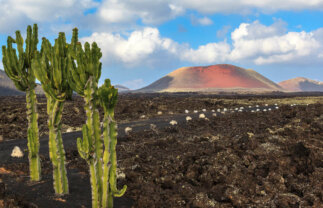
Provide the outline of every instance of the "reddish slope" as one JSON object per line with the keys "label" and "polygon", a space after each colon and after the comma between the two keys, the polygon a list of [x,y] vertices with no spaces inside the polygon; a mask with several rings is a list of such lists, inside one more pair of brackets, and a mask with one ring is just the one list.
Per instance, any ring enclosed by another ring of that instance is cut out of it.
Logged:
{"label": "reddish slope", "polygon": [[323,82],[320,82],[312,80],[302,77],[297,77],[297,78],[286,80],[279,83],[278,84],[284,89],[288,91],[323,91]]}
{"label": "reddish slope", "polygon": [[236,89],[261,90],[281,90],[279,86],[264,77],[258,73],[254,71],[249,69],[247,70],[236,66],[225,64],[218,64],[220,65],[215,65],[203,67],[184,67],[176,70],[172,72],[166,76],[158,80],[145,88],[141,89],[141,91],[191,91],[216,90],[232,90]]}

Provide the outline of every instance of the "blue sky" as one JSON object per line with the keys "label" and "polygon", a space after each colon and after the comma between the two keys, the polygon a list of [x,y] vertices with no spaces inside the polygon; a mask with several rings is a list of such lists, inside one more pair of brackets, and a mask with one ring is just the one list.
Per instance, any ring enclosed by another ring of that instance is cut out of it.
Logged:
{"label": "blue sky", "polygon": [[101,83],[107,78],[111,79],[113,84],[122,84],[132,89],[136,89],[147,85],[176,69],[185,66],[201,66],[226,63],[253,69],[276,82],[301,76],[323,82],[323,0],[225,0],[94,0],[0,0],[0,44],[5,46],[8,35],[13,36],[16,30],[20,30],[24,36],[28,24],[37,23],[39,28],[39,38],[46,36],[52,43],[60,32],[65,32],[69,41],[73,27],[78,27],[81,41],[97,42],[103,53]]}

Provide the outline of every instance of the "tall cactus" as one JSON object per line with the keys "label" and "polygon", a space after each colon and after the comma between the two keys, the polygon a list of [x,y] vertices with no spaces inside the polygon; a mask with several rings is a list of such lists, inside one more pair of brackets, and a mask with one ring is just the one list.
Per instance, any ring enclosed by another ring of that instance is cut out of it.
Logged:
{"label": "tall cactus", "polygon": [[[87,161],[89,166],[92,191],[92,208],[104,208],[113,206],[113,196],[118,197],[123,195],[126,190],[126,186],[119,192],[116,187],[116,155],[115,151],[116,139],[116,127],[112,114],[116,100],[117,91],[113,91],[110,85],[105,85],[98,89],[98,83],[101,73],[101,64],[100,59],[102,55],[95,41],[90,48],[90,43],[85,43],[83,51],[82,45],[78,41],[78,32],[76,28],[73,31],[72,41],[69,50],[69,72],[68,80],[71,87],[75,91],[80,95],[84,97],[87,120],[82,129],[83,139],[77,138],[77,146],[80,156]],[[103,133],[101,136],[100,119],[98,109],[100,103],[105,109],[104,128]],[[109,104],[114,103],[113,108]],[[108,97],[101,98],[103,95]],[[113,95],[110,96],[110,91]]]}
{"label": "tall cactus", "polygon": [[105,149],[104,148],[103,165],[103,184],[107,184],[107,186],[103,186],[102,195],[102,207],[106,207],[113,208],[113,197],[120,197],[126,192],[127,186],[125,185],[122,190],[117,190],[116,176],[116,172],[117,164],[116,155],[117,133],[117,127],[116,123],[114,119],[114,111],[117,101],[118,94],[118,90],[111,86],[110,80],[106,79],[104,84],[99,88],[98,93],[100,104],[103,108],[104,112],[103,125],[103,138]]}
{"label": "tall cactus", "polygon": [[68,64],[67,55],[68,51],[68,47],[64,33],[59,33],[59,37],[55,41],[53,48],[50,42],[45,38],[42,39],[41,53],[37,52],[35,58],[32,63],[32,67],[35,68],[35,75],[41,83],[46,95],[47,99],[48,126],[49,128],[49,153],[53,168],[53,177],[55,193],[60,195],[69,193],[67,174],[65,164],[65,153],[62,139],[61,128],[61,121],[64,102],[67,97],[71,96],[72,92],[67,80]]}
{"label": "tall cactus", "polygon": [[[35,82],[34,69],[31,65],[33,59],[37,51],[38,37],[38,28],[35,23],[32,29],[30,25],[27,28],[27,37],[25,41],[26,45],[24,51],[23,47],[24,41],[21,35],[20,31],[16,31],[16,40],[9,36],[7,40],[7,46],[2,46],[3,63],[4,69],[9,78],[12,79],[17,89],[26,92],[27,113],[28,125],[27,135],[28,143],[28,155],[29,161],[30,179],[33,181],[39,181],[41,177],[41,168],[39,154],[39,135],[38,124],[37,101],[35,91],[35,87],[37,86]],[[17,58],[16,49],[11,45],[16,42],[19,55]]]}

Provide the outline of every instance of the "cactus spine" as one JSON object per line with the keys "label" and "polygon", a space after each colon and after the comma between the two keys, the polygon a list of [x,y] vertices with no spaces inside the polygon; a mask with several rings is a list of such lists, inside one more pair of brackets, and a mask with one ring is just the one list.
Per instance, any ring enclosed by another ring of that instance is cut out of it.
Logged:
{"label": "cactus spine", "polygon": [[[41,177],[41,168],[39,154],[39,135],[38,124],[37,101],[35,92],[36,82],[35,84],[34,68],[30,65],[37,51],[38,37],[38,28],[36,24],[34,24],[33,29],[29,25],[27,28],[26,49],[24,51],[23,47],[24,41],[21,35],[20,31],[16,31],[16,40],[9,36],[7,40],[7,47],[2,45],[3,63],[4,69],[9,78],[13,81],[17,89],[26,92],[27,113],[28,125],[27,135],[28,143],[28,155],[29,161],[30,179],[33,181],[39,181]],[[16,42],[19,55],[17,58],[16,50],[11,45]]]}
{"label": "cactus spine", "polygon": [[49,129],[49,153],[53,168],[53,177],[55,193],[60,195],[69,193],[67,174],[65,164],[65,153],[62,139],[61,128],[61,121],[64,104],[65,99],[71,95],[72,91],[67,81],[68,62],[67,57],[68,47],[64,33],[59,33],[59,37],[55,41],[55,45],[52,47],[50,42],[45,38],[43,38],[41,50],[41,53],[37,53],[35,58],[32,63],[33,68],[35,68],[35,75],[40,82],[41,82],[47,98],[48,125]]}
{"label": "cactus spine", "polygon": [[[82,129],[83,139],[77,138],[77,145],[78,151],[81,157],[86,160],[89,166],[92,191],[92,208],[104,208],[113,206],[113,196],[118,197],[122,196],[126,190],[126,186],[120,191],[117,190],[116,183],[116,154],[115,150],[116,140],[116,125],[113,119],[113,112],[117,97],[117,91],[109,85],[109,81],[104,85],[98,89],[98,83],[101,73],[101,64],[100,59],[102,55],[95,41],[90,48],[90,43],[85,43],[83,51],[82,45],[78,41],[77,29],[75,28],[73,32],[72,42],[69,48],[69,73],[68,80],[71,87],[80,95],[84,97],[87,120]],[[99,113],[97,109],[100,104],[105,108],[104,125],[103,135],[101,134]],[[111,103],[114,103],[113,108]]]}

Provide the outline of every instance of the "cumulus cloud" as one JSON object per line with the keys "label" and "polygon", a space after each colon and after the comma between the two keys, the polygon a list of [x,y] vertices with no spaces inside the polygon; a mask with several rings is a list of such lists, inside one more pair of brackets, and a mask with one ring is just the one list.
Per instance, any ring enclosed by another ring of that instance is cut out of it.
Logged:
{"label": "cumulus cloud", "polygon": [[65,21],[70,21],[74,19],[76,20],[83,17],[83,12],[88,9],[98,6],[98,3],[93,0],[1,0],[0,15],[1,13],[0,22],[0,33],[8,32],[8,31],[12,32],[13,29],[17,29],[17,27],[24,26],[27,24],[31,24],[36,22],[41,24],[50,22],[51,26],[57,22],[60,22],[60,24],[64,24]]}
{"label": "cumulus cloud", "polygon": [[99,9],[99,16],[107,23],[116,23],[131,22],[135,22],[139,19],[141,19],[143,23],[150,24],[155,24],[160,23],[173,18],[184,13],[185,9],[180,6],[170,2],[173,1],[155,0],[154,1],[148,0],[133,1],[129,0],[105,0],[102,5]]}
{"label": "cumulus cloud", "polygon": [[210,64],[218,62],[223,62],[227,61],[228,57],[227,57],[230,52],[230,45],[225,42],[220,42],[218,43],[211,43],[204,45],[200,46],[195,50],[191,48],[187,49],[180,54],[179,53],[180,58],[184,61],[188,61],[192,63],[205,64]]}
{"label": "cumulus cloud", "polygon": [[119,34],[113,33],[94,33],[89,37],[85,37],[80,40],[89,42],[96,41],[102,49],[104,62],[108,64],[114,63],[123,64],[128,67],[141,66],[149,66],[156,67],[163,63],[169,64],[175,61],[182,61],[194,64],[210,64],[230,62],[242,62],[253,63],[259,65],[281,63],[293,64],[306,63],[313,64],[322,62],[323,40],[323,28],[312,32],[288,32],[285,30],[286,24],[278,19],[274,24],[267,26],[262,24],[257,21],[250,23],[243,23],[231,33],[232,44],[227,43],[227,41],[213,42],[193,48],[186,44],[181,44],[171,39],[167,38],[161,36],[157,28],[148,27],[143,29],[134,31],[125,37]]}
{"label": "cumulus cloud", "polygon": [[257,21],[250,24],[243,23],[230,34],[233,42],[233,49],[228,57],[232,60],[249,60],[257,64],[279,63],[283,62],[303,60],[315,54],[322,46],[321,44],[312,32],[290,32],[286,33],[282,27],[283,23],[279,22],[269,26],[262,25]]}
{"label": "cumulus cloud", "polygon": [[163,61],[167,62],[167,60],[161,60],[163,56],[167,55],[172,56],[179,53],[181,46],[172,40],[168,38],[162,38],[159,33],[157,28],[148,27],[141,30],[137,30],[133,32],[126,38],[123,37],[119,34],[107,33],[94,33],[89,37],[85,37],[80,40],[83,42],[91,42],[96,41],[102,50],[104,62],[111,64],[116,62],[123,63],[129,66],[133,67],[139,65],[147,65],[155,63],[159,61]]}

